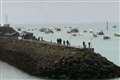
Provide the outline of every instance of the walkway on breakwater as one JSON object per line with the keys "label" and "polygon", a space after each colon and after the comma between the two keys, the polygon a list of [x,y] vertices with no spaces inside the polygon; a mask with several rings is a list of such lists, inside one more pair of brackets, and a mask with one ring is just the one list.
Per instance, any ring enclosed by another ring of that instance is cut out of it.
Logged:
{"label": "walkway on breakwater", "polygon": [[69,46],[61,44],[57,44],[56,42],[49,42],[44,40],[42,41],[35,40],[29,39],[22,39],[20,40],[16,38],[6,37],[0,37],[0,40],[4,39],[8,40],[12,40],[12,42],[16,41],[16,40],[20,41],[33,42],[40,44],[40,43],[45,44],[47,44],[53,46],[58,46],[70,48],[74,48],[82,50],[88,50],[94,52],[94,48],[84,48],[81,46],[77,47],[79,46],[73,46],[71,45]]}

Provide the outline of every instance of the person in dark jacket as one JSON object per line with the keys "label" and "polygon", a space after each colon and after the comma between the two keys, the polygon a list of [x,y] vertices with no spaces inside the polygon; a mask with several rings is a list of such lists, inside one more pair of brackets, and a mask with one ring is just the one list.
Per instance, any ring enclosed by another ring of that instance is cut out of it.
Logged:
{"label": "person in dark jacket", "polygon": [[88,48],[90,48],[91,44],[92,43],[88,42]]}
{"label": "person in dark jacket", "polygon": [[60,38],[57,39],[57,44],[62,44],[62,39]]}
{"label": "person in dark jacket", "polygon": [[43,37],[41,37],[41,41],[44,41]]}
{"label": "person in dark jacket", "polygon": [[60,37],[59,41],[61,45],[62,43],[62,39]]}
{"label": "person in dark jacket", "polygon": [[83,48],[86,48],[86,45],[84,40],[83,43]]}
{"label": "person in dark jacket", "polygon": [[70,46],[70,42],[67,40],[66,42],[67,46]]}
{"label": "person in dark jacket", "polygon": [[65,40],[63,40],[63,45],[65,45]]}

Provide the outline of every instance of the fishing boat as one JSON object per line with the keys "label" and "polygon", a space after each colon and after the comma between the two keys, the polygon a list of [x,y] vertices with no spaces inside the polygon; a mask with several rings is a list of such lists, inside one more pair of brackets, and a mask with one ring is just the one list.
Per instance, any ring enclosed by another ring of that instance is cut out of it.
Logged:
{"label": "fishing boat", "polygon": [[114,33],[114,36],[119,37],[120,37],[120,33]]}
{"label": "fishing boat", "polygon": [[95,37],[96,39],[97,35],[98,34],[93,33],[93,35],[92,33],[93,37]]}
{"label": "fishing boat", "polygon": [[73,35],[72,33],[72,36],[76,36],[78,35],[74,33]]}
{"label": "fishing boat", "polygon": [[88,31],[86,30],[82,31],[85,33]]}
{"label": "fishing boat", "polygon": [[111,38],[109,37],[111,36],[107,35],[103,37],[104,40],[109,39]]}
{"label": "fishing boat", "polygon": [[93,33],[93,29],[89,29],[89,33]]}
{"label": "fishing boat", "polygon": [[96,34],[100,35],[104,35],[104,33],[105,32],[101,31]]}
{"label": "fishing boat", "polygon": [[117,28],[117,26],[115,25],[113,26],[111,27],[113,28]]}
{"label": "fishing boat", "polygon": [[110,36],[108,34],[108,22],[107,20],[106,25],[107,35],[106,33],[103,37],[104,40],[106,40],[110,39]]}

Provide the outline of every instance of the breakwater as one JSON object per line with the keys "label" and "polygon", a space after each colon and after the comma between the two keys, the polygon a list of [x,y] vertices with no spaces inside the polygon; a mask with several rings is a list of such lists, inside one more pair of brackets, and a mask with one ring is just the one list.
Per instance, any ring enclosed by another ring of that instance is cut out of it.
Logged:
{"label": "breakwater", "polygon": [[106,59],[107,58],[103,57],[99,54],[90,49],[83,49],[71,47],[64,46],[58,45],[53,44],[45,42],[34,41],[20,40],[8,38],[0,38],[0,59],[22,70],[32,75],[38,76],[41,77],[58,78],[62,78],[67,79],[65,78],[75,79],[79,78],[84,79],[98,79],[111,78],[120,77],[120,67],[119,67]]}

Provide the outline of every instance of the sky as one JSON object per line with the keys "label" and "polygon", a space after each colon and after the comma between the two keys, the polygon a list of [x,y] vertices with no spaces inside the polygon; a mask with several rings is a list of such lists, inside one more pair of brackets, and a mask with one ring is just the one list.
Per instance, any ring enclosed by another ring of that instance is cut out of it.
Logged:
{"label": "sky", "polygon": [[113,22],[118,22],[120,17],[119,18],[120,9],[119,11],[120,6],[120,2],[117,0],[90,0],[92,1],[84,0],[2,0],[2,4],[1,6],[2,10],[1,11],[3,20],[2,23],[6,23],[5,18],[6,14],[8,17],[8,23],[19,24],[30,24],[53,23],[73,23],[90,22],[104,22],[107,20]]}

